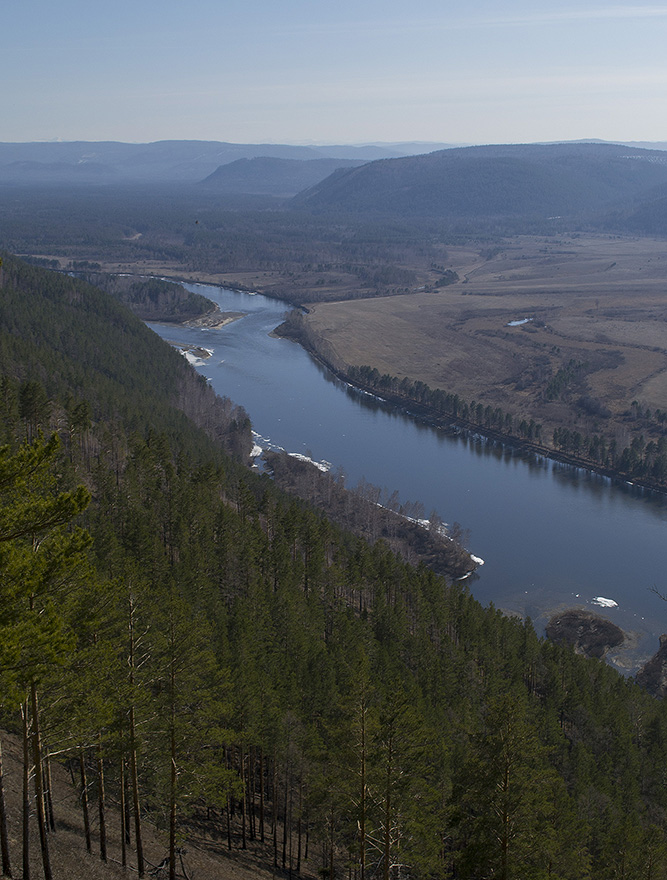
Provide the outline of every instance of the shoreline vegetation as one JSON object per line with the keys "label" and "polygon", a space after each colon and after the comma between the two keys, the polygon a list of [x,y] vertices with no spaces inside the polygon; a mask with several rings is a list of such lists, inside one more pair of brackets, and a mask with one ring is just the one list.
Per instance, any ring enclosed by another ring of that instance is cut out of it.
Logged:
{"label": "shoreline vegetation", "polygon": [[[607,478],[661,493],[667,493],[667,437],[663,436],[657,441],[645,441],[643,434],[636,435],[626,447],[619,449],[614,439],[608,440],[600,434],[589,436],[564,428],[554,430],[554,445],[547,445],[542,436],[542,425],[532,420],[522,419],[516,426],[511,414],[474,400],[468,403],[455,394],[439,389],[432,389],[423,382],[384,375],[370,366],[355,366],[344,363],[326,340],[321,339],[306,326],[301,312],[294,310],[274,332],[301,345],[320,363],[342,381],[361,392],[369,394],[436,428],[457,429],[482,436],[488,440],[509,446],[515,450],[593,472]],[[476,419],[469,418],[474,411]],[[583,450],[589,451],[589,455],[582,454]]]}
{"label": "shoreline vegetation", "polygon": [[408,509],[419,505],[401,505],[397,497],[390,502],[390,506],[382,503],[382,489],[366,482],[354,489],[344,486],[344,478],[338,478],[329,471],[322,471],[314,464],[287,453],[265,450],[262,457],[276,485],[291,495],[295,495],[320,510],[335,524],[364,539],[372,546],[379,540],[384,541],[391,550],[401,555],[405,561],[413,565],[424,564],[436,573],[461,581],[472,575],[483,562],[465,549],[466,534],[456,522],[449,528],[432,512],[427,525],[421,514]]}

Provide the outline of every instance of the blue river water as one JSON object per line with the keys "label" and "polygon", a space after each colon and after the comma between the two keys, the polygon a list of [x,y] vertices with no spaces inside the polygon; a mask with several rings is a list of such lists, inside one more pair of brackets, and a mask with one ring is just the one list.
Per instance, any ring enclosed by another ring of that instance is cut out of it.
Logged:
{"label": "blue river water", "polygon": [[218,329],[148,325],[169,342],[206,348],[212,356],[196,360],[195,367],[208,378],[217,392],[246,407],[261,445],[270,445],[326,462],[346,475],[347,486],[362,479],[400,494],[401,501],[421,501],[427,514],[434,509],[449,525],[457,521],[469,534],[467,549],[485,562],[469,582],[473,596],[508,612],[531,616],[539,630],[551,615],[567,607],[583,607],[607,617],[634,635],[634,646],[615,655],[614,662],[628,672],[658,648],[658,636],[667,630],[667,604],[654,592],[667,593],[667,497],[542,458],[527,457],[477,437],[432,428],[391,407],[340,382],[295,343],[270,335],[284,317],[286,305],[265,297],[203,285],[185,285],[217,303],[223,311],[244,312],[244,317]]}

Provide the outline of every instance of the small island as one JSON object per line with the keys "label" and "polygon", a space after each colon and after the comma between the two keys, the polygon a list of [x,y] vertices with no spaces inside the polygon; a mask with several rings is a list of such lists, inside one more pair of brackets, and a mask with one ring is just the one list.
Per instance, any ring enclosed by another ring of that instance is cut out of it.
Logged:
{"label": "small island", "polygon": [[243,317],[245,313],[241,312],[223,312],[217,305],[207,301],[213,307],[204,314],[188,320],[184,322],[187,326],[211,329],[219,329],[230,323]]}
{"label": "small island", "polygon": [[546,627],[546,635],[553,641],[559,644],[571,645],[577,653],[589,657],[603,659],[610,649],[620,647],[626,640],[626,635],[622,629],[607,619],[584,610],[575,608],[567,610],[551,617]]}

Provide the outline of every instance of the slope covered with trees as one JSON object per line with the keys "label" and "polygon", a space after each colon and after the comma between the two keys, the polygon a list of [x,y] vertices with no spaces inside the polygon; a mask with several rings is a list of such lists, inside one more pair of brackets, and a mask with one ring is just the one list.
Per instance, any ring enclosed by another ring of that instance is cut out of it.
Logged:
{"label": "slope covered with trees", "polygon": [[127,274],[115,275],[86,271],[77,275],[120,301],[143,321],[158,321],[166,323],[179,323],[203,316],[214,309],[211,302],[202,295],[187,290],[180,284],[156,277],[139,278]]}
{"label": "slope covered with trees", "polygon": [[281,196],[291,196],[322,181],[338,168],[353,167],[363,164],[365,160],[339,159],[329,158],[311,159],[275,158],[265,156],[238,160],[219,167],[201,182],[201,187],[220,193],[243,193],[266,194]]}
{"label": "slope covered with trees", "polygon": [[[137,340],[153,345],[121,307],[82,284],[7,260],[0,299],[17,310],[12,327],[3,335],[0,478],[1,666],[4,724],[22,735],[25,746],[25,835],[39,833],[44,866],[59,807],[49,799],[49,755],[68,762],[80,791],[85,832],[80,844],[148,875],[142,824],[148,819],[163,828],[175,877],[178,844],[198,824],[226,851],[269,851],[274,872],[340,877],[579,878],[662,877],[667,869],[665,837],[667,722],[664,706],[604,665],[537,638],[531,624],[478,605],[462,584],[449,584],[425,568],[412,568],[380,543],[371,548],[246,469],[178,411],[178,356],[165,347],[159,376],[133,374]],[[92,334],[93,315],[102,320],[107,338],[132,341],[104,361],[105,338],[89,337],[101,352],[83,377],[74,370],[76,352],[64,329],[81,321]],[[122,851],[108,851],[106,830],[109,804],[120,806]],[[68,422],[73,400],[90,408],[91,418]],[[7,846],[2,856],[19,863],[21,846]],[[39,440],[39,426],[58,433],[60,440]],[[153,406],[147,400],[148,385],[155,382]],[[3,328],[13,313],[5,306]]]}
{"label": "slope covered with trees", "polygon": [[667,159],[661,151],[641,150],[609,144],[571,143],[555,144],[495,145],[444,150],[424,155],[373,162],[356,169],[342,169],[295,198],[293,205],[317,211],[346,211],[405,216],[436,216],[446,218],[472,218],[509,217],[532,218],[589,216],[616,202],[628,199],[667,182]]}

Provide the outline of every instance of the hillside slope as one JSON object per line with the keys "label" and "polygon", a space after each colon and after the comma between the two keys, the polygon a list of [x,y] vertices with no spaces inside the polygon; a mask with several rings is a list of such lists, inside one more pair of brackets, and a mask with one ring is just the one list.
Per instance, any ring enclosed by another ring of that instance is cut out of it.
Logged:
{"label": "hillside slope", "polygon": [[[234,454],[248,455],[252,445],[248,415],[227,399],[220,399],[182,357],[162,341],[125,307],[85,281],[33,267],[3,252],[0,306],[0,373],[22,382],[40,382],[49,397],[71,407],[85,400],[94,422],[122,422],[125,433],[150,426],[154,431],[163,432],[178,444],[187,443],[189,454],[194,456],[206,433]],[[201,441],[185,425],[189,418],[203,431]]]}
{"label": "hillside slope", "polygon": [[532,217],[571,216],[596,212],[616,201],[629,198],[667,181],[667,155],[659,151],[648,151],[607,144],[552,144],[548,145],[503,145],[454,149],[418,156],[374,162],[357,169],[341,170],[293,200],[294,206],[319,211],[337,210],[451,218],[482,218],[498,216]]}
{"label": "hillside slope", "polygon": [[249,159],[240,159],[228,164],[222,165],[201,182],[201,186],[220,193],[241,193],[291,196],[322,181],[337,169],[355,167],[364,164],[364,160],[340,159],[311,159],[305,160],[258,157]]}

